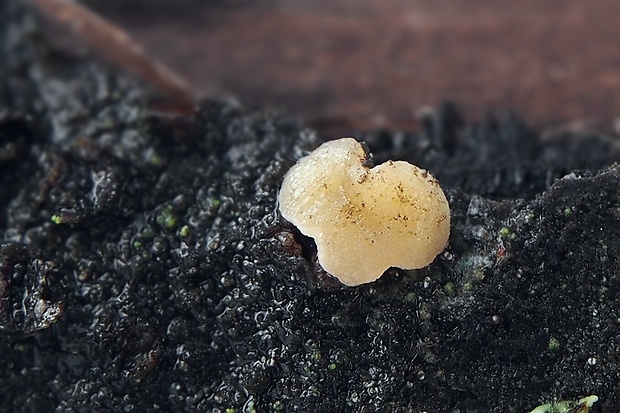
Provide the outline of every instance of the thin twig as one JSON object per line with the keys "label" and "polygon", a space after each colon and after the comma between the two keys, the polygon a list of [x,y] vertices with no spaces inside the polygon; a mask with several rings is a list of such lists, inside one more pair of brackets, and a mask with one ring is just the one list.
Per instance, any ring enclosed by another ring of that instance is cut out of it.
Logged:
{"label": "thin twig", "polygon": [[79,37],[83,39],[97,52],[118,65],[131,71],[150,84],[174,102],[190,105],[194,103],[195,97],[188,85],[181,77],[165,66],[148,55],[125,31],[86,8],[76,3],[72,0],[27,0],[35,7],[47,16],[64,26],[70,27]]}

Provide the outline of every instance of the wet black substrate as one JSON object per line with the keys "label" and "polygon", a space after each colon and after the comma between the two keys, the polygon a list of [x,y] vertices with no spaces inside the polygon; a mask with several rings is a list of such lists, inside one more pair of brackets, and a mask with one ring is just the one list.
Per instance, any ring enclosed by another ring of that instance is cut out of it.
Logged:
{"label": "wet black substrate", "polygon": [[620,144],[616,137],[593,134],[541,136],[510,115],[491,117],[479,124],[467,124],[449,104],[428,117],[424,130],[408,134],[384,132],[363,136],[377,160],[406,159],[430,170],[442,183],[452,208],[452,232],[448,248],[431,266],[419,271],[391,270],[376,283],[347,289],[328,279],[313,260],[312,244],[301,239],[278,215],[275,196],[284,173],[298,159],[321,142],[314,132],[287,115],[205,102],[190,116],[174,116],[153,112],[144,104],[142,87],[96,63],[72,59],[48,48],[17,2],[4,1],[0,15],[0,360],[0,396],[2,411],[271,412],[526,412],[545,402],[597,394],[600,399],[593,412],[619,412],[620,312],[620,168],[611,165],[620,159]]}

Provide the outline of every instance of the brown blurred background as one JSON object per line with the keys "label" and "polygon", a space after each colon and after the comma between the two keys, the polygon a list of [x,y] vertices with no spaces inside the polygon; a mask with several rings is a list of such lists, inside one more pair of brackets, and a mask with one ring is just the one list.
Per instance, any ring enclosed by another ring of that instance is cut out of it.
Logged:
{"label": "brown blurred background", "polygon": [[328,131],[379,128],[401,129],[416,128],[416,114],[421,108],[448,100],[459,103],[469,119],[478,119],[490,110],[513,109],[535,127],[606,125],[611,128],[620,110],[620,2],[613,0],[522,0],[516,1],[474,0],[324,0],[148,1],[90,0],[89,6],[130,32],[148,51],[185,77],[200,95],[221,97],[232,96],[245,103],[289,109],[311,124]]}

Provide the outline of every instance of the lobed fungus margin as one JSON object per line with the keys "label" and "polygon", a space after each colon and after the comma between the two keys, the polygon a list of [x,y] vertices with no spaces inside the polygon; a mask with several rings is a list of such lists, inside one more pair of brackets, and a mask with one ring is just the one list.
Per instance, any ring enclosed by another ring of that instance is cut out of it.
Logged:
{"label": "lobed fungus margin", "polygon": [[319,262],[324,269],[345,284],[351,286],[372,282],[378,278],[390,267],[413,269],[425,267],[445,248],[450,233],[450,213],[447,200],[437,180],[425,170],[403,161],[389,161],[371,168],[368,155],[362,144],[351,138],[343,138],[325,143],[307,156],[299,160],[286,174],[278,197],[280,211],[283,217],[316,242]]}

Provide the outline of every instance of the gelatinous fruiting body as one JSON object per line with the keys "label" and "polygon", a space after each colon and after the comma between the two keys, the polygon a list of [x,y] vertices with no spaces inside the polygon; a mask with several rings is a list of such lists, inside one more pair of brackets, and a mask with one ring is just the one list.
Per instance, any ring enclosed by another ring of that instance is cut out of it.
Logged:
{"label": "gelatinous fruiting body", "polygon": [[368,167],[368,156],[362,145],[353,138],[344,138],[325,143],[292,167],[285,176],[279,196],[279,208],[283,217],[316,242],[319,262],[323,268],[346,285],[353,286],[377,280],[389,267],[408,269],[421,268],[431,263],[446,246],[450,230],[450,213],[447,200],[437,180],[426,171],[403,161],[388,161],[372,168]]}

